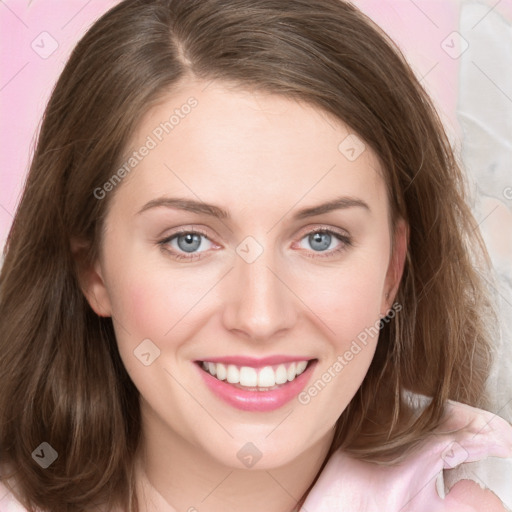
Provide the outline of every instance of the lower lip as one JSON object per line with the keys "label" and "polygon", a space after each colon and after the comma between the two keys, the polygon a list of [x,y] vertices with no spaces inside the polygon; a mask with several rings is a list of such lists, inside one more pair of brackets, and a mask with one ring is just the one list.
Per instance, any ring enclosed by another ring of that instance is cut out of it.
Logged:
{"label": "lower lip", "polygon": [[312,373],[316,360],[309,363],[305,371],[293,380],[281,385],[275,389],[267,391],[247,391],[233,386],[225,381],[219,380],[201,368],[200,363],[196,365],[205,383],[214,394],[235,408],[247,411],[262,412],[272,411],[280,408],[297,396],[305,387]]}

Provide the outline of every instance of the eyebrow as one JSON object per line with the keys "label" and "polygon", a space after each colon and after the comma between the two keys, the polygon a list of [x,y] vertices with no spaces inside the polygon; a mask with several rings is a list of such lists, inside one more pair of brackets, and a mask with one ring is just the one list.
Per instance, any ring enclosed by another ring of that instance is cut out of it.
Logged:
{"label": "eyebrow", "polygon": [[[143,206],[137,214],[140,214],[148,210],[159,207],[164,207],[182,210],[198,214],[205,214],[220,219],[229,219],[230,215],[228,211],[218,206],[200,201],[182,198],[161,197],[150,201]],[[331,212],[337,210],[359,207],[371,212],[369,205],[361,199],[348,196],[343,196],[315,206],[302,209],[294,214],[293,220],[299,220]]]}

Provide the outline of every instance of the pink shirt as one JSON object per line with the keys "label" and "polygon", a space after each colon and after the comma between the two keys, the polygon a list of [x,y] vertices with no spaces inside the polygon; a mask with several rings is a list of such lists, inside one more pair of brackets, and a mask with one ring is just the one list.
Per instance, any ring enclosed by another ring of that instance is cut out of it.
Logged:
{"label": "pink shirt", "polygon": [[[462,480],[472,480],[495,494],[506,511],[512,511],[512,426],[499,416],[455,402],[449,402],[445,422],[438,429],[399,464],[394,466],[385,466],[358,460],[341,451],[336,452],[327,463],[305,502],[302,511],[313,512],[347,511],[352,512],[482,512],[482,491],[477,487],[470,497],[474,504],[469,506],[461,503],[454,493],[449,493],[454,484]],[[147,509],[161,512],[175,512],[143,475],[140,483],[143,493],[152,497]],[[0,512],[27,512],[25,510],[0,482]]]}
{"label": "pink shirt", "polygon": [[448,493],[454,484],[465,479],[476,481],[481,487],[489,489],[500,498],[505,510],[512,510],[512,426],[503,419],[491,413],[451,401],[447,408],[447,419],[440,428],[398,466],[385,466],[359,461],[342,452],[335,453],[328,462],[304,504],[304,508],[309,512],[349,511],[354,512],[444,512],[453,511],[468,512],[473,511],[484,512],[477,504],[479,497],[475,496],[475,508],[464,507]]}

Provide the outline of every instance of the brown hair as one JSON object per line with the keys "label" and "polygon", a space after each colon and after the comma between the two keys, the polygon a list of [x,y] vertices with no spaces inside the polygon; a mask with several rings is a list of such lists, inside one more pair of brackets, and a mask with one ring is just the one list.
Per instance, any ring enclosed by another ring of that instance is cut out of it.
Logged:
{"label": "brown hair", "polygon": [[[47,106],[27,182],[7,242],[0,280],[0,451],[4,462],[14,469],[22,502],[55,512],[90,510],[93,505],[119,506],[130,511],[138,510],[134,490],[134,462],[141,432],[138,392],[125,370],[118,353],[111,319],[96,316],[83,296],[69,240],[84,239],[89,263],[97,257],[106,210],[114,192],[104,200],[94,199],[94,190],[109,180],[144,113],[188,76],[221,81],[306,102],[346,122],[377,154],[384,168],[394,224],[400,216],[410,224],[410,236],[406,265],[396,300],[403,308],[393,321],[383,324],[375,357],[359,390],[338,421],[331,452],[340,447],[366,459],[377,460],[403,451],[438,426],[446,399],[484,406],[484,387],[490,361],[489,332],[484,320],[491,307],[480,272],[490,264],[478,228],[466,203],[464,179],[433,105],[394,44],[365,16],[350,4],[336,0],[125,0],[98,20],[74,49]],[[409,390],[432,397],[430,404],[412,423],[402,391]],[[59,453],[59,458],[44,472],[29,455],[45,440]]]}

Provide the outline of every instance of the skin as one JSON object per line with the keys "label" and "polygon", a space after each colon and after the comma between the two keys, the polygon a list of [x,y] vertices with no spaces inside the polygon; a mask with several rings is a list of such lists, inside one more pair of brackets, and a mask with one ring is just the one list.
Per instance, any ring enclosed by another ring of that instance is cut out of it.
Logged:
{"label": "skin", "polygon": [[482,489],[476,482],[468,480],[462,480],[455,485],[449,492],[448,497],[457,506],[456,510],[462,512],[506,512],[506,511],[501,501],[494,493],[487,489]]}
{"label": "skin", "polygon": [[[360,386],[371,362],[377,341],[375,337],[305,406],[295,399],[276,411],[262,413],[236,410],[213,395],[203,383],[194,361],[229,355],[261,357],[279,354],[319,360],[309,383],[322,377],[359,334],[377,322],[391,307],[402,273],[406,250],[407,226],[400,220],[393,242],[385,182],[378,160],[369,147],[353,162],[337,149],[351,130],[341,122],[310,106],[283,97],[241,90],[224,84],[187,81],[145,115],[129,147],[138,149],[155,128],[193,95],[199,103],[112,193],[99,260],[85,273],[84,292],[96,314],[113,317],[120,354],[128,372],[140,392],[143,423],[142,464],[150,483],[178,511],[196,508],[202,512],[260,511],[263,503],[268,512],[292,510],[321,467],[333,438],[335,422]],[[160,206],[138,213],[148,202],[164,196],[179,197],[215,204],[229,211],[229,220]],[[202,230],[206,234],[195,260],[176,260],[169,251],[181,252],[176,239],[165,247],[158,243],[181,228]],[[358,198],[370,206],[340,209],[301,220],[292,220],[298,210],[327,202],[339,196]],[[325,253],[310,244],[308,233],[317,228],[329,228],[351,237],[352,246],[333,238]],[[161,354],[150,366],[144,366],[133,353],[142,340],[150,338]],[[264,249],[261,255],[250,264],[235,251],[249,235]],[[263,456],[250,470],[237,457],[238,450],[251,441]]]}

